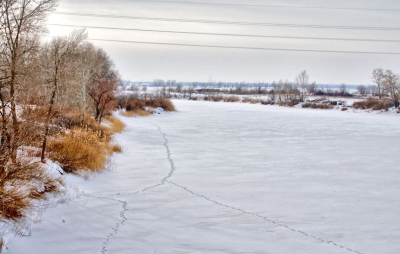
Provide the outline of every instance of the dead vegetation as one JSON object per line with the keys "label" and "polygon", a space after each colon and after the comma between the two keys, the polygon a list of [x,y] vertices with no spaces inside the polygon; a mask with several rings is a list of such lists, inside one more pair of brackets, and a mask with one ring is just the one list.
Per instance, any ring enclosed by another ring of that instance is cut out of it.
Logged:
{"label": "dead vegetation", "polygon": [[42,165],[38,162],[32,162],[29,160],[21,160],[16,163],[7,165],[5,170],[0,176],[0,219],[14,220],[15,221],[22,217],[24,217],[27,210],[32,207],[34,200],[43,200],[47,198],[47,194],[51,194],[55,195],[62,192],[62,187],[64,184],[60,178],[50,175]]}
{"label": "dead vegetation", "polygon": [[71,129],[69,132],[51,141],[49,145],[49,157],[51,160],[59,162],[64,171],[68,173],[75,173],[79,170],[99,172],[103,169],[107,161],[107,155],[111,154],[112,149],[110,147],[106,137],[101,135],[101,133],[88,129]]}
{"label": "dead vegetation", "polygon": [[308,103],[304,103],[302,106],[302,108],[306,108],[319,109],[333,109],[333,106],[329,104],[324,104]]}
{"label": "dead vegetation", "polygon": [[142,116],[147,116],[151,114],[147,108],[162,108],[163,110],[171,112],[176,111],[175,107],[169,99],[157,97],[151,98],[141,98],[136,94],[132,94],[118,97],[118,104],[119,108],[126,110],[126,113],[120,112],[125,116],[129,117]]}
{"label": "dead vegetation", "polygon": [[224,97],[224,102],[238,102],[240,101],[240,97],[231,95],[232,96]]}
{"label": "dead vegetation", "polygon": [[353,103],[353,107],[356,109],[366,109],[379,110],[383,110],[388,111],[389,108],[394,106],[394,104],[392,101],[388,100],[381,100],[370,98],[367,99],[367,100]]}
{"label": "dead vegetation", "polygon": [[214,95],[216,96],[210,95],[211,96],[206,95],[204,98],[205,101],[208,101],[219,102],[225,99],[223,98],[225,97],[218,95]]}

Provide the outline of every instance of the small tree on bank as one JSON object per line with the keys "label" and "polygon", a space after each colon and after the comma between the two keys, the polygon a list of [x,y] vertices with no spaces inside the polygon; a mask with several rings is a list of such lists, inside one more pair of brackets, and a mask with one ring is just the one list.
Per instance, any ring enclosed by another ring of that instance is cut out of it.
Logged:
{"label": "small tree on bank", "polygon": [[385,90],[389,95],[390,100],[394,103],[396,108],[400,108],[400,79],[399,75],[395,74],[390,70],[386,70],[384,74],[383,86]]}
{"label": "small tree on bank", "polygon": [[115,109],[117,102],[115,95],[115,91],[117,87],[117,82],[110,80],[98,80],[91,88],[89,94],[93,101],[95,112],[95,120],[101,123],[104,116],[110,115],[113,109]]}
{"label": "small tree on bank", "polygon": [[81,30],[73,33],[69,38],[65,38],[59,37],[54,39],[42,49],[42,57],[47,78],[52,88],[45,124],[44,138],[43,138],[41,158],[42,163],[45,163],[45,156],[47,143],[50,127],[50,123],[56,98],[60,85],[64,85],[68,82],[69,70],[73,59],[78,53],[78,47],[80,44],[86,37],[84,30]]}
{"label": "small tree on bank", "polygon": [[381,68],[376,68],[378,69],[374,69],[372,75],[372,80],[376,85],[377,83],[378,89],[378,94],[380,100],[382,97],[382,89],[384,85],[385,78],[385,74],[383,69]]}
{"label": "small tree on bank", "polygon": [[295,80],[296,84],[297,84],[300,86],[301,90],[300,97],[300,101],[303,102],[305,98],[305,93],[306,95],[308,88],[309,90],[309,76],[306,71],[305,69],[304,71],[300,72],[297,76]]}

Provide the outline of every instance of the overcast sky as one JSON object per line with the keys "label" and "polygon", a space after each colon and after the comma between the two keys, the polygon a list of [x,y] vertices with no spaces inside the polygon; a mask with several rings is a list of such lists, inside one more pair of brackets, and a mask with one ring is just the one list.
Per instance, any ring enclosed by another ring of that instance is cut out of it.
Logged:
{"label": "overcast sky", "polygon": [[[123,78],[135,81],[151,81],[155,79],[174,79],[180,81],[208,81],[210,78],[215,81],[234,82],[244,81],[249,82],[257,81],[270,82],[281,79],[293,81],[297,73],[305,69],[309,74],[312,81],[323,83],[369,84],[372,70],[377,67],[388,68],[400,74],[400,55],[374,55],[247,50],[136,44],[94,41],[94,44],[104,48],[115,62]],[[57,12],[70,12],[166,18],[193,19],[254,22],[344,26],[383,27],[400,27],[400,11],[367,11],[276,8],[232,6],[222,6],[179,4],[124,0],[61,0]],[[348,30],[272,27],[183,23],[71,16],[52,14],[49,19],[49,24],[65,24],[85,26],[99,26],[131,28],[222,33],[253,34],[263,35],[381,39],[400,40],[400,30],[395,31]],[[129,31],[113,31],[88,28],[89,38],[174,43],[221,45],[248,47],[353,51],[400,52],[400,43],[332,41],[323,41],[265,38],[250,38],[201,35],[190,35]],[[250,0],[180,0],[178,1],[254,4],[371,8],[400,9],[400,0],[354,0],[350,1],[346,0]],[[49,26],[50,35],[67,35],[75,28],[65,27]]]}

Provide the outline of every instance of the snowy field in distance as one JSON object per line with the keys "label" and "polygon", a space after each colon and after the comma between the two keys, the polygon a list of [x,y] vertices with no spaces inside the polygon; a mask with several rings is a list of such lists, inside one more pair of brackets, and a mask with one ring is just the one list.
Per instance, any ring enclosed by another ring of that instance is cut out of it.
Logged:
{"label": "snowy field in distance", "polygon": [[237,103],[221,103],[175,100],[178,112],[139,118],[122,118],[127,124],[127,130],[117,137],[125,152],[114,157],[114,170],[83,183],[76,183],[85,194],[69,203],[46,212],[44,221],[36,227],[31,236],[13,240],[5,253],[57,254],[130,253],[151,254],[203,253],[216,254],[228,253],[309,254],[338,254],[342,253],[383,254],[400,253],[400,140],[399,117],[393,115],[351,114],[335,111],[272,107]]}

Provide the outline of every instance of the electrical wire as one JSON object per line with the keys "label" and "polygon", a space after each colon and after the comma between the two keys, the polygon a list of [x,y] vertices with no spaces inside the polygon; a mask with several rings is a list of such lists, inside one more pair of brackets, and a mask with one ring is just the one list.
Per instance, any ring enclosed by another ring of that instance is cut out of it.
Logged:
{"label": "electrical wire", "polygon": [[163,18],[151,17],[131,16],[111,15],[107,15],[84,13],[62,12],[56,12],[53,14],[74,16],[91,17],[107,18],[118,19],[123,19],[140,20],[153,21],[172,22],[195,23],[209,24],[230,25],[256,26],[273,27],[282,27],[301,28],[324,29],[344,29],[355,30],[392,31],[400,31],[400,27],[373,27],[351,26],[343,26],[321,25],[297,24],[271,23],[265,23],[243,22],[228,21],[208,20],[182,19]]}
{"label": "electrical wire", "polygon": [[182,31],[164,30],[145,29],[127,28],[108,27],[98,26],[82,26],[78,25],[58,24],[49,24],[47,25],[54,26],[73,27],[77,27],[95,29],[115,30],[122,31],[133,31],[144,32],[165,33],[182,34],[201,35],[224,36],[240,37],[257,38],[267,38],[288,39],[311,40],[317,40],[340,41],[345,41],[368,42],[380,42],[395,43],[399,43],[400,40],[375,39],[364,39],[342,38],[337,38],[315,37],[308,37],[286,36],[277,36],[246,34],[241,34],[219,33],[197,32]]}
{"label": "electrical wire", "polygon": [[251,4],[231,3],[227,3],[205,2],[200,2],[178,1],[170,1],[148,0],[129,0],[132,2],[139,2],[156,3],[177,4],[200,5],[224,6],[250,7],[255,7],[276,8],[280,8],[303,9],[308,9],[339,10],[362,11],[385,11],[396,12],[400,11],[400,9],[392,8],[366,8],[344,7],[337,7],[315,6],[303,6],[281,5],[277,5],[255,4]]}
{"label": "electrical wire", "polygon": [[232,46],[212,45],[195,44],[173,43],[152,42],[140,41],[122,40],[100,39],[91,38],[87,40],[94,41],[112,42],[127,43],[139,44],[156,45],[175,46],[194,47],[213,48],[232,49],[253,50],[276,51],[299,52],[303,52],[326,53],[331,53],[354,54],[360,54],[381,55],[400,55],[400,52],[380,52],[358,51],[347,51],[325,50],[299,49],[295,49],[273,48],[249,47]]}

